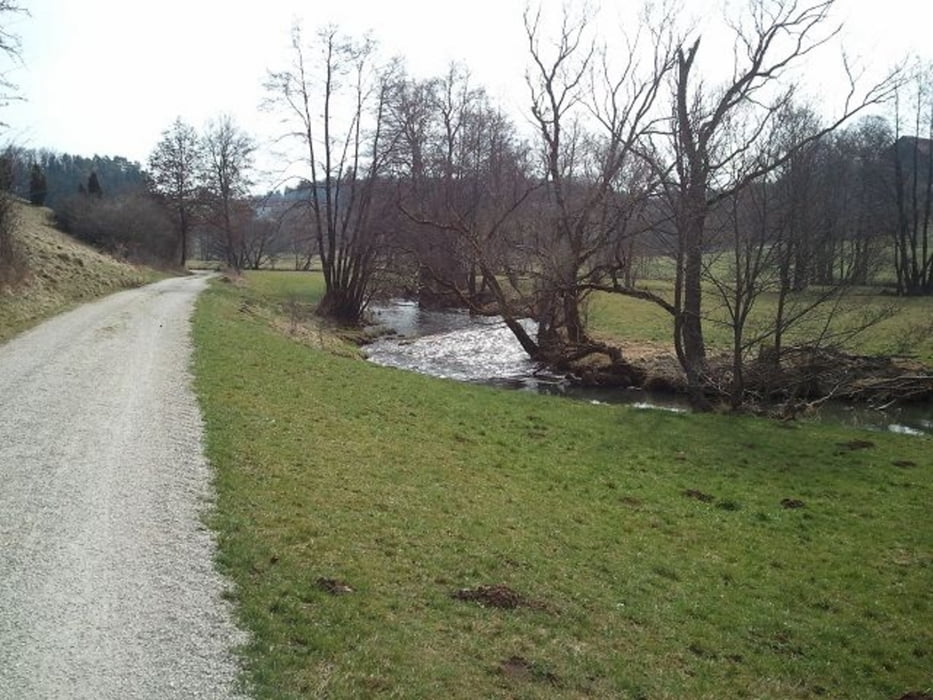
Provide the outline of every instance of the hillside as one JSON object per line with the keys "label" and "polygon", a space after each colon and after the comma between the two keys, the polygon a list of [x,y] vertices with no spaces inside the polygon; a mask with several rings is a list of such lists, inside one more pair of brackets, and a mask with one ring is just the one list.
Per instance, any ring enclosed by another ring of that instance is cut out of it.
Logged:
{"label": "hillside", "polygon": [[160,274],[148,268],[132,265],[103,254],[63,233],[55,228],[51,210],[21,203],[19,207],[19,223],[14,237],[17,249],[25,263],[25,270],[19,282],[0,289],[0,343],[37,322],[75,305],[121,289],[138,286],[157,279]]}

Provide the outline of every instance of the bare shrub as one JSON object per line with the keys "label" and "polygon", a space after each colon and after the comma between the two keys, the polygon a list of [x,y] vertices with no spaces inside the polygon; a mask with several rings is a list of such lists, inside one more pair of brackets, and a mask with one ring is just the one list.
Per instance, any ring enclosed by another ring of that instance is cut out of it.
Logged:
{"label": "bare shrub", "polygon": [[19,214],[15,198],[7,192],[0,192],[0,286],[8,285],[20,280],[25,273],[25,261],[14,240],[14,233],[19,223]]}
{"label": "bare shrub", "polygon": [[77,195],[66,201],[56,212],[59,224],[65,231],[79,239],[111,254],[136,262],[152,264],[170,264],[176,257],[177,239],[172,222],[164,209],[147,194],[141,192],[109,198],[100,198]]}

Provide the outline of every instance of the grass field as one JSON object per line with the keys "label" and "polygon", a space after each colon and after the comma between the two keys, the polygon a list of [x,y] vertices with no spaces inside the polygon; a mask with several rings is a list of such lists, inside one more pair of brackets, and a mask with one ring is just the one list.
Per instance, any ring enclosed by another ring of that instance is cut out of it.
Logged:
{"label": "grass field", "polygon": [[18,207],[20,222],[13,237],[26,264],[23,279],[13,286],[0,288],[0,343],[41,320],[78,304],[118,290],[151,282],[165,276],[151,269],[134,266],[102,254],[55,229],[51,222],[52,213],[47,209],[24,205]]}
{"label": "grass field", "polygon": [[[877,315],[884,318],[845,342],[841,349],[858,354],[878,355],[908,355],[929,366],[933,366],[933,297],[898,298],[879,294],[876,289],[854,289],[842,299],[837,308],[829,304],[817,309],[789,333],[786,342],[809,342],[821,332],[829,314],[836,314],[831,327],[838,331],[861,326],[866,318]],[[672,320],[668,313],[655,304],[618,295],[596,293],[589,300],[588,315],[591,331],[602,337],[639,342],[644,341],[669,346],[672,342]],[[704,333],[710,349],[729,352],[732,342],[732,331],[727,310],[709,289],[705,295],[707,312],[704,322]],[[760,299],[748,323],[746,337],[751,337],[772,323],[777,303],[775,295],[766,293]],[[791,304],[800,307],[810,304],[818,292],[812,291],[792,296]],[[646,286],[657,293],[670,296],[670,283],[648,282]]]}
{"label": "grass field", "polygon": [[[298,294],[310,302],[321,288],[312,276],[268,273],[248,276],[249,286],[216,284],[201,299],[195,317],[196,384],[206,421],[208,454],[216,471],[217,505],[211,521],[219,536],[221,565],[234,580],[238,616],[253,638],[245,650],[250,684],[261,698],[331,697],[478,698],[897,698],[909,691],[933,691],[933,603],[932,450],[928,439],[715,415],[682,415],[596,405],[463,385],[369,365],[332,339],[339,354],[318,349],[320,332],[290,332],[300,314],[287,312]],[[479,605],[463,589],[512,608]]]}

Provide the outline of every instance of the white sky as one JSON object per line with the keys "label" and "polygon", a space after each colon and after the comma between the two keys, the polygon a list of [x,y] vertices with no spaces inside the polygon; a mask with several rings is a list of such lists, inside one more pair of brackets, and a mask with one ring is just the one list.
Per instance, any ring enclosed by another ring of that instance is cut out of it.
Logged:
{"label": "white sky", "polygon": [[[404,55],[411,74],[423,77],[442,73],[451,60],[461,60],[507,111],[518,117],[529,100],[523,78],[528,59],[522,20],[526,0],[283,0],[243,3],[232,0],[162,0],[156,3],[127,0],[23,0],[31,16],[0,18],[23,39],[23,66],[9,68],[7,76],[18,85],[24,101],[3,108],[0,119],[9,126],[2,140],[83,155],[121,155],[144,164],[160,134],[178,115],[199,128],[210,118],[226,111],[262,142],[274,135],[275,123],[258,109],[266,70],[286,66],[291,25],[300,18],[307,38],[318,26],[333,22],[347,33],[359,35],[370,29],[386,55]],[[933,60],[933,3],[928,0],[837,0],[836,17],[846,21],[846,44],[850,52],[861,55],[870,69],[883,70],[910,51]],[[611,40],[622,17],[639,3],[632,0],[602,0],[601,33]],[[712,39],[701,46],[707,61],[731,60],[731,43]],[[816,93],[831,91],[839,80],[816,65],[807,68]],[[709,0],[682,0],[684,7],[703,23],[722,16],[722,10],[708,11]],[[545,9],[557,14],[561,0],[542,0]],[[743,0],[731,0],[732,8]]]}

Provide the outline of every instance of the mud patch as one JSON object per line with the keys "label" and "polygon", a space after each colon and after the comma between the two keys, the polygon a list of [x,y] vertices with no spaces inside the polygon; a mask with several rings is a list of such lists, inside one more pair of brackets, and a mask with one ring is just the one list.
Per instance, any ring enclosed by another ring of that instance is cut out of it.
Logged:
{"label": "mud patch", "polygon": [[917,464],[910,460],[896,460],[891,463],[895,466],[901,468],[912,468],[917,466]]}
{"label": "mud patch", "polygon": [[695,499],[705,503],[709,503],[715,500],[714,496],[695,489],[688,489],[683,492],[683,495],[686,497]]}
{"label": "mud patch", "polygon": [[837,446],[845,450],[853,451],[872,448],[875,446],[873,442],[866,440],[856,439],[850,441],[837,443]]}
{"label": "mud patch", "polygon": [[933,694],[927,693],[920,691],[913,691],[905,694],[901,696],[898,700],[933,700]]}
{"label": "mud patch", "polygon": [[455,599],[470,602],[475,602],[485,607],[490,607],[502,609],[515,609],[521,607],[543,610],[547,607],[541,602],[532,600],[502,584],[495,585],[485,585],[474,588],[464,588],[454,591],[450,596]]}
{"label": "mud patch", "polygon": [[321,590],[335,596],[344,595],[355,592],[355,590],[345,582],[338,579],[324,578],[322,577],[315,580],[316,586]]}
{"label": "mud patch", "polygon": [[794,509],[806,507],[803,501],[796,499],[785,498],[780,501],[781,506],[787,509]]}
{"label": "mud patch", "polygon": [[499,666],[499,672],[504,676],[510,679],[525,681],[531,681],[544,682],[556,686],[560,686],[560,680],[558,676],[538,663],[530,661],[521,656],[515,655],[502,661]]}

